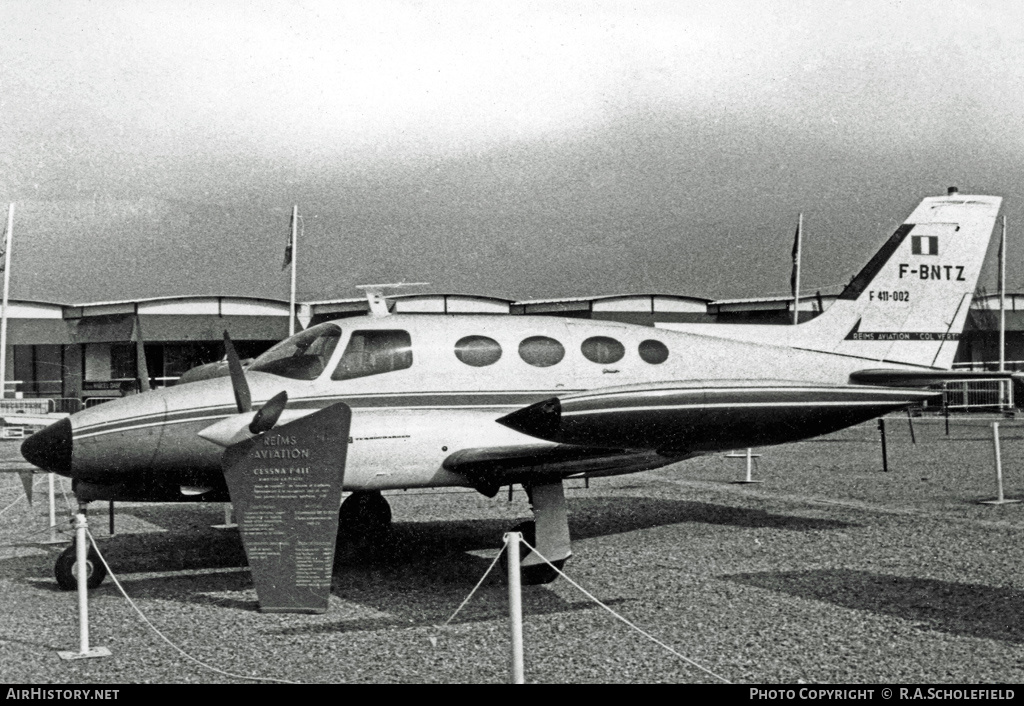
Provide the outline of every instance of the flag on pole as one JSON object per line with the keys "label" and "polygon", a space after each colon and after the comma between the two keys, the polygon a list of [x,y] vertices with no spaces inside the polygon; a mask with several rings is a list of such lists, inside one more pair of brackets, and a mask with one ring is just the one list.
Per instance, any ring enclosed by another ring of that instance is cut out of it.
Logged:
{"label": "flag on pole", "polygon": [[294,222],[290,222],[294,219],[294,213],[291,220],[290,218],[289,232],[284,255],[284,259],[282,267],[282,270],[287,268],[292,263],[293,245]]}
{"label": "flag on pole", "polygon": [[798,295],[799,276],[801,243],[801,229],[802,214],[796,230],[792,251],[793,267],[791,275],[791,292],[794,297]]}

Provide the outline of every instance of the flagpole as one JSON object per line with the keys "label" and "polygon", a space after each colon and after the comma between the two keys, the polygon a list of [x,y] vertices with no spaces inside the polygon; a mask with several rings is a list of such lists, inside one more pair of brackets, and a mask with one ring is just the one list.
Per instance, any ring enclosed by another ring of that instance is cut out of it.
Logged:
{"label": "flagpole", "polygon": [[293,207],[291,223],[291,278],[289,320],[289,336],[294,335],[295,331],[296,303],[297,251],[296,253],[297,227],[298,216],[296,203]]}
{"label": "flagpole", "polygon": [[6,397],[6,359],[7,337],[7,327],[11,254],[11,249],[13,230],[14,203],[12,202],[9,207],[4,250],[4,274],[2,308],[0,312],[0,398]]}
{"label": "flagpole", "polygon": [[1005,250],[1006,246],[1006,214],[1002,215],[1002,227],[999,254],[999,285],[1000,307],[999,350],[999,372],[1005,372],[1005,328],[1006,324],[1005,313],[1005,266],[1006,254]]}
{"label": "flagpole", "polygon": [[802,211],[799,215],[795,246],[794,247],[794,265],[793,288],[794,300],[793,325],[798,324],[799,308],[800,272],[801,249],[802,233]]}

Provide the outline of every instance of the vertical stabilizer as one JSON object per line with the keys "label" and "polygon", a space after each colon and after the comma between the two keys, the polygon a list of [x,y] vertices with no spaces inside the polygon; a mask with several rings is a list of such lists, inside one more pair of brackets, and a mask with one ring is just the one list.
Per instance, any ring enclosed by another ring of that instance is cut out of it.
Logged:
{"label": "vertical stabilizer", "polygon": [[950,368],[967,317],[1001,202],[1000,197],[959,195],[952,188],[947,196],[926,198],[847,286],[827,313],[812,322],[822,335],[827,328],[840,335],[832,351],[895,363],[942,368]]}
{"label": "vertical stabilizer", "polygon": [[664,328],[740,340],[837,353],[874,361],[920,367],[949,369],[964,326],[1001,203],[1001,197],[961,195],[952,187],[946,196],[925,198],[906,221],[895,231],[823,314],[808,322],[793,326],[710,324],[658,324]]}

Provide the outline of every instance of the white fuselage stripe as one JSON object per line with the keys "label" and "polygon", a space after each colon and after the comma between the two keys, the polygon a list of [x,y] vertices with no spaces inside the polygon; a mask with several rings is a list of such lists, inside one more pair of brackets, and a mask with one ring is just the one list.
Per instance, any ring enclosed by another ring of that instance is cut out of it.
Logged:
{"label": "white fuselage stripe", "polygon": [[642,411],[687,410],[702,410],[712,408],[751,408],[802,407],[869,406],[887,405],[882,401],[834,401],[830,402],[789,402],[717,403],[678,405],[657,405],[641,406],[562,412],[562,417]]}
{"label": "white fuselage stripe", "polygon": [[[165,427],[202,421],[219,420],[234,416],[233,414],[220,414],[216,415],[191,417],[175,420],[160,421],[117,427],[112,429],[74,434],[74,439],[79,440],[128,431],[156,427]],[[379,411],[446,410],[494,409],[503,410],[516,409],[518,405],[473,405],[451,406],[433,406],[379,407],[356,408],[355,412]],[[311,415],[317,409],[311,408],[307,410]]]}

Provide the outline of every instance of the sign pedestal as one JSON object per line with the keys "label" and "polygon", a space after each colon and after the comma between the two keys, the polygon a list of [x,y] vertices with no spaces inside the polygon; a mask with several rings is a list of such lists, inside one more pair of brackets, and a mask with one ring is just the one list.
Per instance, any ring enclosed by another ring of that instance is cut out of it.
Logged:
{"label": "sign pedestal", "polygon": [[224,454],[223,467],[262,612],[324,613],[328,608],[351,413],[345,404],[339,403],[292,422],[278,427],[229,448]]}

